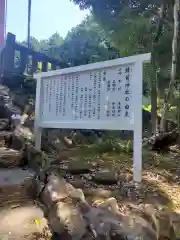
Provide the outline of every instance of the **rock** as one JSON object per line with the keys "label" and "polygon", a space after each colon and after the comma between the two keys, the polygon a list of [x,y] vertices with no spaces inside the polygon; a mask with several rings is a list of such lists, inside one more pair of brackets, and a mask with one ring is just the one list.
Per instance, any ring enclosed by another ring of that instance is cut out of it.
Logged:
{"label": "rock", "polygon": [[48,218],[50,225],[54,232],[58,232],[56,233],[61,234],[66,230],[71,236],[71,239],[74,240],[80,240],[86,232],[86,225],[82,215],[78,207],[73,205],[72,203],[58,202],[52,207],[50,212],[48,216]]}
{"label": "rock", "polygon": [[31,132],[29,128],[23,126],[19,126],[14,130],[13,134],[11,147],[14,149],[15,149],[19,150],[24,148],[27,141],[28,142],[33,142],[34,136],[32,132]]}
{"label": "rock", "polygon": [[5,105],[10,103],[11,101],[11,99],[9,93],[9,89],[6,87],[2,85],[0,85],[0,106],[5,106]]}
{"label": "rock", "polygon": [[24,153],[24,157],[26,160],[27,158],[28,166],[38,173],[41,168],[43,168],[45,170],[50,167],[50,164],[51,162],[47,155],[42,151],[41,150],[37,150],[33,145],[28,142],[25,145]]}
{"label": "rock", "polygon": [[76,201],[78,200],[83,202],[84,200],[84,195],[81,189],[76,189],[70,184],[65,181],[62,177],[55,175],[57,174],[52,174],[48,177],[48,181],[45,187],[40,196],[42,202],[50,209],[53,204],[63,200],[69,197],[75,200]]}
{"label": "rock", "polygon": [[178,213],[172,212],[174,213],[170,213],[169,216],[171,226],[171,230],[173,230],[175,235],[177,239],[180,239],[180,215]]}
{"label": "rock", "polygon": [[[15,115],[19,116],[19,124],[20,122],[20,118],[21,112],[19,108],[15,106],[11,105],[13,104],[9,104],[5,106],[4,109],[5,118],[7,118],[11,119],[12,116]],[[14,122],[12,118],[12,124]]]}
{"label": "rock", "polygon": [[8,129],[10,126],[10,120],[7,118],[3,119],[0,119],[0,131]]}
{"label": "rock", "polygon": [[[120,223],[121,225],[121,232],[120,236],[122,236],[126,237],[125,239],[133,240],[134,239],[142,239],[151,240],[155,240],[157,239],[156,232],[148,222],[139,216],[137,215],[132,215],[130,216],[123,216]],[[115,225],[111,228],[113,228],[113,232],[115,232],[118,236],[118,231],[116,231],[116,227]]]}
{"label": "rock", "polygon": [[35,233],[40,235],[40,234],[44,235],[46,231],[46,234],[50,237],[48,238],[43,238],[46,239],[50,239],[51,235],[51,232],[48,226],[48,223],[44,216],[43,212],[40,207],[36,206],[32,204],[27,204],[29,205],[19,207],[12,209],[8,208],[4,209],[1,208],[0,215],[0,236],[4,239],[9,239],[7,240],[16,239],[24,239],[24,236],[28,236],[25,238],[30,240],[29,235],[34,235]]}
{"label": "rock", "polygon": [[165,210],[159,210],[155,212],[154,215],[156,219],[156,229],[158,226],[159,230],[159,236],[163,239],[169,238],[170,239],[179,239],[180,237],[180,215],[177,213],[171,211]]}
{"label": "rock", "polygon": [[48,178],[48,182],[45,187],[43,191],[40,196],[42,202],[50,209],[53,204],[54,203],[63,199],[67,197],[68,197],[69,193],[68,192],[67,185],[64,179],[60,177],[58,177],[53,174],[51,174]]}
{"label": "rock", "polygon": [[11,149],[4,147],[0,147],[0,167],[3,168],[10,168],[20,166],[22,164],[23,156],[23,152],[17,150]]}
{"label": "rock", "polygon": [[84,186],[84,182],[82,180],[78,179],[76,180],[70,180],[68,181],[73,187],[78,189],[78,188],[82,189]]}
{"label": "rock", "polygon": [[28,115],[24,113],[24,115],[23,113],[20,117],[20,123],[24,125],[27,121],[29,117]]}
{"label": "rock", "polygon": [[107,199],[102,203],[101,203],[95,207],[90,207],[88,211],[84,214],[84,218],[89,222],[96,233],[97,239],[99,239],[98,237],[102,237],[100,239],[111,239],[111,235],[115,237],[112,239],[126,239],[130,240],[139,239],[156,240],[157,238],[156,230],[154,230],[151,224],[145,219],[144,219],[139,215],[132,212],[127,212],[127,213],[123,211],[123,214],[120,213],[118,203],[114,198],[109,198],[111,199]]}
{"label": "rock", "polygon": [[72,162],[67,165],[67,169],[66,170],[72,174],[85,174],[90,172],[91,166],[90,164],[81,162],[82,161],[76,161]]}
{"label": "rock", "polygon": [[89,174],[83,174],[83,177],[88,180],[90,180],[88,181],[92,180],[92,175],[88,173]]}
{"label": "rock", "polygon": [[112,193],[110,190],[106,190],[102,188],[99,188],[95,189],[84,189],[85,196],[86,195],[92,197],[94,199],[98,198],[96,199],[102,198],[100,199],[105,198],[109,198],[112,194]]}
{"label": "rock", "polygon": [[46,129],[43,131],[42,138],[42,149],[47,152],[51,152],[52,153],[54,151],[58,151],[58,152],[62,149],[64,148],[64,143],[63,145],[61,141],[60,140],[60,130],[58,129],[48,130],[50,129]]}
{"label": "rock", "polygon": [[[11,98],[9,89],[4,87],[1,84],[0,89],[0,118],[6,118],[10,120],[11,120],[11,124],[16,126],[16,125],[20,123],[20,119],[14,118],[14,116],[20,116],[21,111],[20,110],[17,106],[14,106],[14,105]],[[21,97],[21,102],[23,102],[22,99]],[[12,117],[13,115],[13,119]]]}
{"label": "rock", "polygon": [[25,107],[28,102],[28,96],[25,92],[24,94],[22,89],[21,91],[15,91],[13,95],[13,100],[12,100],[14,105],[18,106],[19,107],[21,108],[19,109],[24,109],[24,105]]}
{"label": "rock", "polygon": [[21,119],[23,126],[29,128],[32,132],[34,128],[34,120],[29,117],[29,115],[26,119],[26,114],[25,114],[21,116]]}
{"label": "rock", "polygon": [[117,179],[115,175],[116,174],[112,172],[105,169],[106,170],[102,170],[99,172],[95,173],[95,174],[92,179],[95,182],[99,184],[111,185],[116,184],[117,184]]}
{"label": "rock", "polygon": [[0,170],[0,206],[5,206],[10,204],[17,203],[25,202],[29,200],[33,200],[36,195],[36,191],[35,174],[32,170],[23,170],[19,168],[14,168],[16,169],[6,169]]}
{"label": "rock", "polygon": [[43,169],[39,169],[38,175],[39,179],[41,182],[45,182],[47,180],[47,176],[44,170]]}
{"label": "rock", "polygon": [[73,141],[67,137],[66,136],[62,138],[64,145],[68,148],[73,148],[74,146]]}
{"label": "rock", "polygon": [[13,132],[7,131],[0,131],[0,147],[5,147],[5,145],[9,147],[10,147],[12,139],[12,136]]}
{"label": "rock", "polygon": [[180,217],[177,213],[170,211],[166,209],[162,209],[162,207],[155,206],[150,204],[141,204],[137,206],[138,205],[131,204],[128,211],[128,209],[126,209],[124,216],[123,216],[121,221],[124,226],[126,226],[125,228],[128,235],[129,236],[133,237],[129,239],[136,239],[135,237],[143,239],[179,239],[180,235],[179,236],[180,222]]}

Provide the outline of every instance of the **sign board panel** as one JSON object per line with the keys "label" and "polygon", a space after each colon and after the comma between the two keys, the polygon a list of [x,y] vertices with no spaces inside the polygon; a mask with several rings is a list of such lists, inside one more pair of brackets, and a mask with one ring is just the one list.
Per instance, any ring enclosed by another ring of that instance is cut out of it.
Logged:
{"label": "sign board panel", "polygon": [[[42,73],[38,73],[35,77],[37,79],[36,102],[35,120],[36,138],[36,147],[41,148],[41,128],[59,128],[82,129],[126,130],[130,130],[134,131],[134,145],[138,140],[140,155],[138,154],[140,158],[138,161],[141,162],[141,148],[142,126],[142,80],[143,62],[150,60],[150,54],[145,54],[123,58],[97,63]],[[137,182],[139,180],[137,176],[136,178]]]}

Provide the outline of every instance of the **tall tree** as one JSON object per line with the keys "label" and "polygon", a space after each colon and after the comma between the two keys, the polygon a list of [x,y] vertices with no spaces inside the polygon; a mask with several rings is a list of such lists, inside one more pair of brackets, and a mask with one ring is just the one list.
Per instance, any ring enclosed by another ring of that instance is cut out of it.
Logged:
{"label": "tall tree", "polygon": [[[81,65],[94,62],[103,61],[119,57],[120,53],[118,49],[112,46],[112,45],[108,39],[105,32],[94,19],[94,16],[89,16],[77,26],[72,29],[67,35],[64,40],[58,33],[54,34],[48,39],[38,41],[36,38],[31,37],[31,45],[34,50],[42,52],[47,54],[48,56],[60,59],[71,66]],[[25,40],[22,44],[26,45]]]}
{"label": "tall tree", "polygon": [[69,32],[64,40],[64,42],[61,46],[56,48],[57,52],[60,58],[67,63],[72,66],[85,64],[95,62],[107,60],[119,57],[119,50],[111,45],[107,38],[105,33],[101,27],[95,22],[93,17],[89,16],[80,24],[74,28]]}
{"label": "tall tree", "polygon": [[[178,42],[179,36],[180,20],[179,15],[180,17],[180,0],[175,0],[174,3],[173,13],[174,21],[174,34],[172,44],[172,60],[171,75],[171,79],[169,84],[169,88],[165,99],[163,108],[161,121],[160,125],[161,131],[164,131],[165,129],[165,124],[167,116],[168,106],[169,101],[172,97],[172,94],[175,86],[177,82],[176,83],[177,70],[178,52]],[[179,126],[179,123],[178,124]]]}
{"label": "tall tree", "polygon": [[[161,93],[161,98],[164,94],[164,88],[167,88],[170,77],[170,61],[171,51],[170,47],[173,34],[173,28],[172,7],[175,0],[132,0],[128,1],[106,0],[72,0],[82,8],[90,8],[98,21],[117,47],[121,50],[121,54],[125,55],[129,55],[144,52],[152,51],[152,64],[149,72],[150,80],[152,111],[152,118],[154,127],[151,131],[156,132],[157,97],[157,87],[161,87],[159,93]],[[177,45],[177,51],[179,51],[179,47]],[[164,107],[168,105],[165,103]],[[167,42],[164,42],[165,38]],[[172,73],[171,78],[172,80]]]}

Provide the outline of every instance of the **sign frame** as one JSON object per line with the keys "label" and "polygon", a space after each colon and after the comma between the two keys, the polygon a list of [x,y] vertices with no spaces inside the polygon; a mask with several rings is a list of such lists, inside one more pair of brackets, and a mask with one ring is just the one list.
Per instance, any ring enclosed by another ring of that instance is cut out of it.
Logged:
{"label": "sign frame", "polygon": [[[136,182],[141,182],[142,178],[142,95],[143,73],[143,62],[150,62],[151,58],[151,53],[142,54],[128,57],[127,57],[106,61],[73,67],[57,70],[46,72],[38,73],[33,76],[37,80],[36,93],[35,116],[34,133],[35,131],[35,147],[40,150],[41,148],[41,137],[43,128],[61,128],[88,129],[121,130],[133,130],[133,180]],[[42,123],[40,118],[41,106],[42,106],[41,101],[42,90],[41,88],[42,84],[41,84],[44,77],[49,78],[47,77],[60,76],[66,74],[70,74],[74,73],[95,70],[99,69],[124,65],[126,64],[134,64],[133,76],[132,81],[132,98],[133,118],[133,129],[129,128],[129,126],[123,126],[123,129],[118,125],[120,125],[119,121],[115,122],[106,122],[103,126],[102,122],[98,121],[93,123],[89,122],[88,128],[84,128],[81,122],[60,122],[55,121]]]}

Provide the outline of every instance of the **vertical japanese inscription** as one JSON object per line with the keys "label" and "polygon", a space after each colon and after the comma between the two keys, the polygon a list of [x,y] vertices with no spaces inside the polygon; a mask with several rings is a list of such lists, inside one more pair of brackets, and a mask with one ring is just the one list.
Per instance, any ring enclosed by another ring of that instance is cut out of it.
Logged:
{"label": "vertical japanese inscription", "polygon": [[124,112],[124,116],[125,118],[129,118],[130,117],[129,113],[130,103],[130,86],[131,74],[132,70],[130,66],[127,66],[125,69],[125,78],[124,91],[125,99]]}
{"label": "vertical japanese inscription", "polygon": [[81,120],[83,117],[83,112],[84,108],[83,110],[84,95],[84,89],[82,86],[80,89],[80,107],[79,116]]}
{"label": "vertical japanese inscription", "polygon": [[59,115],[63,114],[62,113],[62,108],[63,94],[63,78],[61,75],[60,80],[59,88],[60,86],[59,93],[60,91],[59,98]]}
{"label": "vertical japanese inscription", "polygon": [[[131,65],[123,65],[119,67],[110,68],[112,67],[97,70],[97,69],[87,73],[87,76],[84,72],[82,77],[77,73],[59,76],[54,79],[48,79],[44,83],[44,103],[46,103],[46,107],[45,112],[50,113],[54,113],[56,117],[69,117],[73,120],[99,120],[104,116],[100,114],[103,114],[106,119],[115,119],[116,117],[121,118],[121,116],[125,120],[130,117],[131,103],[131,81],[132,69]],[[104,110],[102,113],[101,109],[102,105]],[[56,103],[56,107],[53,103],[54,100]]]}
{"label": "vertical japanese inscription", "polygon": [[49,85],[48,83],[49,87],[49,93],[48,97],[49,97],[48,101],[49,105],[48,103],[48,110],[50,114],[52,108],[51,104],[52,104],[51,100],[52,102],[52,80],[51,79],[48,81]]}
{"label": "vertical japanese inscription", "polygon": [[59,104],[60,99],[59,101],[60,97],[60,83],[59,79],[56,79],[56,116],[59,116],[59,106],[60,102]]}
{"label": "vertical japanese inscription", "polygon": [[67,76],[65,76],[63,80],[63,118],[66,114],[66,98],[67,84]]}
{"label": "vertical japanese inscription", "polygon": [[71,96],[71,108],[73,116],[73,120],[75,117],[75,113],[74,109],[75,105],[75,100],[74,102],[75,98],[75,93],[74,95],[75,91],[75,80],[73,75],[72,77],[72,81]]}
{"label": "vertical japanese inscription", "polygon": [[92,96],[92,100],[93,110],[93,114],[92,112],[94,118],[96,115],[96,78],[93,78],[92,71],[90,74],[90,81],[93,81],[93,87],[92,91],[93,91]]}
{"label": "vertical japanese inscription", "polygon": [[87,93],[88,89],[86,85],[84,89],[84,117],[87,117],[87,104],[88,106],[87,100],[88,96]]}
{"label": "vertical japanese inscription", "polygon": [[102,80],[101,70],[98,74],[98,82],[96,83],[98,83],[97,98],[97,119],[100,119],[101,107],[101,78]]}
{"label": "vertical japanese inscription", "polygon": [[80,116],[79,115],[79,96],[78,98],[79,90],[79,76],[78,74],[75,78],[75,120],[78,120]]}

